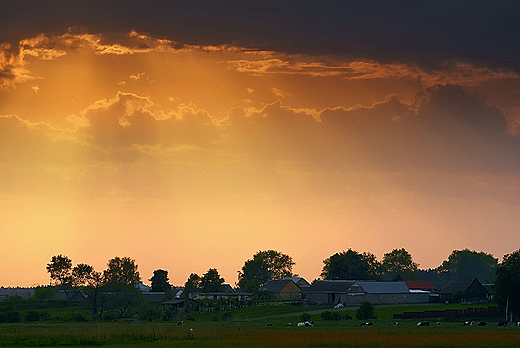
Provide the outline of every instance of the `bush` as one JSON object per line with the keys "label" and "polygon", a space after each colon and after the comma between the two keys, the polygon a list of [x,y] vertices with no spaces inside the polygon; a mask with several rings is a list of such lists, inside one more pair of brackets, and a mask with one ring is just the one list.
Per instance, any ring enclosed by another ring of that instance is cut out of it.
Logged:
{"label": "bush", "polygon": [[344,318],[340,313],[336,312],[325,311],[321,313],[322,320],[329,321],[339,321],[343,319]]}
{"label": "bush", "polygon": [[28,322],[36,322],[40,320],[40,313],[37,311],[29,311],[26,316],[25,320]]}
{"label": "bush", "polygon": [[377,318],[376,317],[374,313],[374,308],[372,304],[368,301],[363,301],[360,306],[356,312],[356,318],[360,320],[371,319]]}
{"label": "bush", "polygon": [[10,323],[18,323],[22,321],[20,312],[15,311],[11,311],[7,313],[7,322]]}

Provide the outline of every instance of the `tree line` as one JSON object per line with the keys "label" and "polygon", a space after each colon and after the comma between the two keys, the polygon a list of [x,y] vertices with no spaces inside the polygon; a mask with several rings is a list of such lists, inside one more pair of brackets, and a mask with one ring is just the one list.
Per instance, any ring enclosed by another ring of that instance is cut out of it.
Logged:
{"label": "tree line", "polygon": [[[430,280],[438,289],[455,280],[477,278],[484,284],[494,284],[496,291],[495,298],[504,310],[509,311],[520,312],[520,250],[505,255],[501,263],[491,254],[466,249],[454,250],[437,268],[420,269],[418,264],[414,262],[410,253],[401,247],[384,254],[381,261],[377,260],[376,256],[369,252],[361,252],[351,249],[335,253],[324,260],[320,278],[324,280],[338,280],[342,279],[391,281],[406,280]],[[127,257],[116,257],[108,261],[107,268],[102,272],[96,272],[92,266],[81,263],[73,267],[71,259],[63,255],[55,255],[47,265],[52,285],[62,290],[67,294],[72,294],[71,289],[86,288],[90,289],[94,298],[92,308],[93,312],[102,311],[107,298],[95,299],[108,293],[132,292],[141,279],[135,259]],[[292,270],[295,263],[290,256],[275,250],[263,250],[254,254],[251,259],[246,260],[238,275],[237,287],[243,292],[254,293],[268,280],[278,280],[287,277],[298,277]],[[195,273],[190,274],[184,285],[183,297],[195,292],[220,292],[225,279],[221,276],[216,268],[211,268],[201,276]],[[168,270],[156,269],[150,279],[152,291],[168,293],[172,288],[168,276]],[[124,310],[119,315],[124,315]]]}

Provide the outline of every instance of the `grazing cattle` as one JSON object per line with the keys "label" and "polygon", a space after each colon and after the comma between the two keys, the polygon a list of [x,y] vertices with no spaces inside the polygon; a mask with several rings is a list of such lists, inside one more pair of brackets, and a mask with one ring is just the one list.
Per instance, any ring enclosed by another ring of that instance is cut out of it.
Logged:
{"label": "grazing cattle", "polygon": [[398,322],[396,320],[393,324],[394,326],[398,326]]}
{"label": "grazing cattle", "polygon": [[182,325],[185,323],[182,321],[178,321],[177,325]]}
{"label": "grazing cattle", "polygon": [[515,325],[516,326],[520,326],[520,322],[516,322]]}
{"label": "grazing cattle", "polygon": [[271,323],[267,323],[266,326],[269,327],[273,326],[273,324]]}
{"label": "grazing cattle", "polygon": [[487,326],[487,322],[483,321],[481,322],[479,322],[475,325],[480,326]]}
{"label": "grazing cattle", "polygon": [[471,321],[465,321],[463,324],[463,326],[472,326],[473,322]]}
{"label": "grazing cattle", "polygon": [[289,327],[293,325],[289,322],[290,323],[287,323],[288,328]]}
{"label": "grazing cattle", "polygon": [[304,326],[311,327],[309,326],[314,326],[314,322],[312,321],[305,321]]}
{"label": "grazing cattle", "polygon": [[508,325],[508,322],[500,322],[496,325],[499,327],[504,327]]}
{"label": "grazing cattle", "polygon": [[436,326],[441,326],[441,322],[436,322]]}
{"label": "grazing cattle", "polygon": [[305,323],[303,322],[298,322],[297,325],[299,327],[304,327],[305,325]]}
{"label": "grazing cattle", "polygon": [[360,325],[360,326],[365,327],[369,327],[373,325],[373,323],[371,322],[362,322]]}
{"label": "grazing cattle", "polygon": [[419,327],[430,326],[430,322],[428,321],[424,321],[426,322],[418,322],[417,325]]}

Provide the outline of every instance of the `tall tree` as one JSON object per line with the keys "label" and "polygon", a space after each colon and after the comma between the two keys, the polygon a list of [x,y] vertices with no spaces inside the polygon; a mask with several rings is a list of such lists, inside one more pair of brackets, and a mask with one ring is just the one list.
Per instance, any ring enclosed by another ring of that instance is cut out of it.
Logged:
{"label": "tall tree", "polygon": [[94,267],[90,265],[81,263],[76,265],[72,270],[72,285],[75,287],[92,287],[94,284]]}
{"label": "tall tree", "polygon": [[399,249],[395,249],[388,253],[384,253],[383,259],[381,263],[381,272],[383,279],[396,281],[397,280],[406,280],[417,279],[418,264],[412,261],[412,257],[410,253],[403,248]]}
{"label": "tall tree", "polygon": [[275,250],[266,250],[264,251],[259,251],[255,254],[254,254],[252,259],[245,261],[241,271],[238,271],[238,284],[241,289],[245,291],[252,292],[258,290],[258,288],[268,280],[277,280],[293,276],[292,268],[295,263],[290,256]]}
{"label": "tall tree", "polygon": [[506,317],[512,316],[520,317],[520,249],[510,254],[505,255],[502,262],[496,266],[496,277],[494,281],[495,287],[495,297],[500,306],[506,314]]}
{"label": "tall tree", "polygon": [[487,253],[474,251],[467,249],[460,250],[453,250],[449,257],[437,268],[442,282],[446,283],[452,280],[467,279],[478,278],[481,283],[491,283],[495,277],[495,269],[498,263],[498,259]]}
{"label": "tall tree", "polygon": [[128,257],[116,257],[108,261],[108,268],[104,272],[104,276],[106,283],[138,284],[141,279],[138,271],[138,267],[135,262],[135,260]]}
{"label": "tall tree", "polygon": [[201,278],[200,285],[200,289],[201,287],[202,291],[209,292],[220,292],[221,290],[221,286],[224,282],[225,280],[219,274],[217,269],[215,268],[210,268]]}
{"label": "tall tree", "polygon": [[191,273],[186,282],[184,286],[183,297],[189,297],[190,294],[197,291],[201,290],[201,279],[199,275],[195,273]]}
{"label": "tall tree", "polygon": [[364,280],[375,279],[377,276],[377,270],[379,267],[374,255],[370,253],[365,253],[361,254],[349,248],[346,252],[344,251],[336,253],[323,261],[324,265],[321,275],[322,279],[331,280],[349,279],[354,280]]}
{"label": "tall tree", "polygon": [[171,289],[171,284],[169,283],[168,272],[168,271],[160,269],[158,269],[153,272],[153,276],[148,280],[151,281],[152,292],[165,292]]}
{"label": "tall tree", "polygon": [[58,255],[52,256],[51,261],[46,265],[47,272],[50,274],[51,284],[59,286],[63,288],[67,288],[72,286],[72,260],[65,256],[60,254]]}

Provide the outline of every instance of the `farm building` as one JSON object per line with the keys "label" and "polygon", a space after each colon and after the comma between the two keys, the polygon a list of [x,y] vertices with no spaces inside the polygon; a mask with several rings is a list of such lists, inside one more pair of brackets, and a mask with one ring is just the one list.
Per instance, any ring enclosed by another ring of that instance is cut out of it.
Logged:
{"label": "farm building", "polygon": [[175,299],[168,301],[162,303],[163,308],[166,309],[178,311],[181,310],[190,311],[194,311],[198,310],[199,306],[198,302],[192,299],[188,298],[177,298],[179,299]]}
{"label": "farm building", "polygon": [[453,281],[449,283],[441,289],[440,294],[442,301],[448,301],[452,300],[453,295],[458,292],[462,294],[461,302],[490,302],[492,298],[492,293],[484,286],[480,282],[477,278],[472,279],[467,279],[463,280]]}
{"label": "farm building", "polygon": [[[350,288],[344,301],[342,297],[342,302],[347,302],[345,304],[349,306],[358,305],[363,301],[368,301],[374,305],[401,304],[410,303],[410,291],[404,282],[388,282],[366,281],[356,281]],[[427,297],[425,302],[428,302]]]}
{"label": "farm building", "polygon": [[312,283],[310,287],[306,289],[306,299],[311,302],[333,304],[337,304],[342,297],[346,296],[349,289],[356,281],[354,280],[317,280]]}
{"label": "farm building", "polygon": [[280,280],[269,280],[258,290],[263,291],[269,291],[275,293],[278,299],[283,300],[294,300],[302,298],[302,290],[293,280],[287,279]]}

